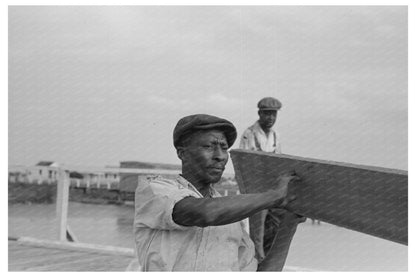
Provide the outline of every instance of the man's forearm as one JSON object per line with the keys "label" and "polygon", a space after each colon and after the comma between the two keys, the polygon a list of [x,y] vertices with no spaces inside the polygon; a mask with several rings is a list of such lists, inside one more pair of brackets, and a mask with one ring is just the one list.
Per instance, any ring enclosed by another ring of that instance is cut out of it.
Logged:
{"label": "man's forearm", "polygon": [[277,191],[270,191],[268,192],[253,194],[245,194],[214,198],[198,198],[188,197],[180,201],[175,205],[173,213],[173,218],[176,223],[187,226],[197,226],[201,227],[223,225],[242,220],[252,215],[261,210],[274,207],[277,207],[283,203],[283,196]]}

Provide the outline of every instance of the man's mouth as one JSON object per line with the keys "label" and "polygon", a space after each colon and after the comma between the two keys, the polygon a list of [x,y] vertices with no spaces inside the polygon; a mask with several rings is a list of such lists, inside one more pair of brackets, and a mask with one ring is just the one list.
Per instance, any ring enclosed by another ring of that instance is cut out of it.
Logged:
{"label": "man's mouth", "polygon": [[225,168],[223,167],[209,167],[210,170],[211,168],[211,170],[220,172],[221,170],[221,172],[224,171]]}

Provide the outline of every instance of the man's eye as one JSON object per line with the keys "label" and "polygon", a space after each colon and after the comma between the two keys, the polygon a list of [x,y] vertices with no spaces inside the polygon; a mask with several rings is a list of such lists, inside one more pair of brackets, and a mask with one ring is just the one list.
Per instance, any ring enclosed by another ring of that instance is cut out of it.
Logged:
{"label": "man's eye", "polygon": [[221,145],[221,149],[227,151],[228,150],[228,146],[226,145]]}

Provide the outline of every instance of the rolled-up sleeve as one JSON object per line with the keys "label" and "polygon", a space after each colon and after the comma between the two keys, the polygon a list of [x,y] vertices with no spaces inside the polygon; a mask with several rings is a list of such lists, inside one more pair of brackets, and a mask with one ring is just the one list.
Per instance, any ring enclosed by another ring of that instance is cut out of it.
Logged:
{"label": "rolled-up sleeve", "polygon": [[240,144],[239,148],[241,149],[250,150],[255,150],[254,143],[254,136],[252,132],[248,129],[247,130],[246,129],[241,137]]}
{"label": "rolled-up sleeve", "polygon": [[192,191],[184,188],[179,188],[175,185],[167,182],[156,179],[139,185],[136,190],[135,197],[135,216],[134,223],[136,228],[146,227],[146,228],[167,230],[178,229],[185,229],[191,227],[180,225],[174,222],[172,217],[174,205],[185,197],[196,196]]}

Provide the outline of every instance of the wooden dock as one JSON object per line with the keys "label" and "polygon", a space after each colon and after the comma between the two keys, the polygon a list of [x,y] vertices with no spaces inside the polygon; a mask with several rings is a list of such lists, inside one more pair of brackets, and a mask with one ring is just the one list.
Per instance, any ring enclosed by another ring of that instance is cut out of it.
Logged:
{"label": "wooden dock", "polygon": [[125,271],[134,257],[134,251],[131,249],[117,248],[115,247],[97,246],[79,243],[65,243],[32,239],[28,239],[8,240],[8,270],[12,272],[30,271],[34,272],[55,271],[59,272],[78,271],[91,271],[95,272],[104,271],[120,272]]}
{"label": "wooden dock", "polygon": [[[8,271],[11,272],[105,272],[141,271],[134,269],[135,264],[131,263],[134,258],[134,251],[129,249],[115,249],[111,247],[98,247],[95,245],[91,245],[75,243],[63,243],[56,241],[47,241],[28,238],[21,240],[8,240]],[[309,269],[290,266],[286,266],[283,271],[293,272],[296,271],[312,271]],[[67,244],[73,244],[68,247]]]}

